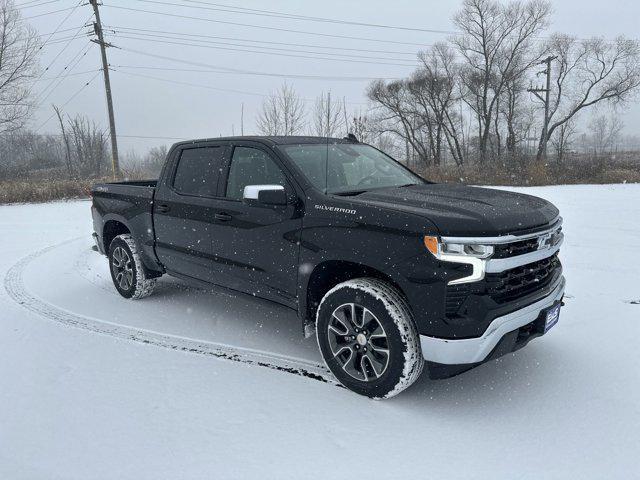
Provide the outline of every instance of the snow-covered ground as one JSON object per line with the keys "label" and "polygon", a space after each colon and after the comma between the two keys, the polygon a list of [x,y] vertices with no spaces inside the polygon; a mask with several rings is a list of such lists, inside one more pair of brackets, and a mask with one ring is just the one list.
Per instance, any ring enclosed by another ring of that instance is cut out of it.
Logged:
{"label": "snow-covered ground", "polygon": [[567,279],[566,305],[555,328],[520,351],[450,380],[430,381],[426,375],[402,395],[387,401],[372,401],[335,386],[322,364],[313,338],[302,340],[296,316],[287,309],[249,297],[220,290],[203,291],[166,278],[152,297],[134,303],[120,298],[111,286],[105,259],[91,250],[89,203],[84,201],[0,207],[0,352],[0,479],[323,478],[508,478],[640,478],[637,457],[640,447],[640,185],[534,187],[516,190],[549,198],[563,211],[566,239],[561,253]]}

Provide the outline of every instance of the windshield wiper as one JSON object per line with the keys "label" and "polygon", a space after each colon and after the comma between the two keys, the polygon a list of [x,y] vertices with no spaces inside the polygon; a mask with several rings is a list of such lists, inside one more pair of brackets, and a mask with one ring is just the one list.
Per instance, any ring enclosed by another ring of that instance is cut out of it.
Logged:
{"label": "windshield wiper", "polygon": [[363,189],[359,189],[361,190],[350,190],[346,191],[330,192],[332,194],[338,196],[355,196],[367,192],[367,190]]}

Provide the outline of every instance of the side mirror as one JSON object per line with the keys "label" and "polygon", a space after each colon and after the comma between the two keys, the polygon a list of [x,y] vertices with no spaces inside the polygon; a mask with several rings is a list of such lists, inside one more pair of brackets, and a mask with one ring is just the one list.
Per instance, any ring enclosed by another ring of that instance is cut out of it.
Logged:
{"label": "side mirror", "polygon": [[287,197],[284,186],[280,185],[249,185],[244,187],[243,200],[250,204],[273,205],[283,206],[287,205]]}

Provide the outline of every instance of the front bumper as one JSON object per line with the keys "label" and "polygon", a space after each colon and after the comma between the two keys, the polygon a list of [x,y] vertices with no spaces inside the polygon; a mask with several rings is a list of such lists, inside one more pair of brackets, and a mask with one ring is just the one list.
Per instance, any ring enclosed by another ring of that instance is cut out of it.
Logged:
{"label": "front bumper", "polygon": [[460,339],[446,339],[420,335],[420,340],[424,358],[429,362],[444,365],[477,365],[494,356],[490,355],[505,336],[537,320],[543,310],[561,301],[564,295],[565,281],[563,276],[552,292],[543,298],[525,307],[494,319],[480,337]]}

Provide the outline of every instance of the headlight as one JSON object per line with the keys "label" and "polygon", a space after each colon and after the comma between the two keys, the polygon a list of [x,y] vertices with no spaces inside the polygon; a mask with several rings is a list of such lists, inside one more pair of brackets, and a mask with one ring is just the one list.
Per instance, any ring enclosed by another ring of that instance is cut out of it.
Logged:
{"label": "headlight", "polygon": [[478,281],[484,279],[485,271],[486,259],[492,255],[494,250],[492,245],[454,243],[442,242],[438,237],[432,236],[425,236],[424,241],[425,247],[437,258],[442,261],[467,264],[473,267],[472,275],[447,282],[451,285]]}
{"label": "headlight", "polygon": [[454,254],[471,256],[479,258],[487,258],[493,254],[493,246],[488,245],[470,244],[448,243],[441,243],[441,252],[445,254]]}
{"label": "headlight", "polygon": [[490,257],[493,253],[493,246],[489,245],[474,244],[452,243],[442,242],[438,237],[432,236],[424,236],[424,243],[426,247],[432,254],[438,258],[443,255],[457,255],[474,257],[484,259]]}

